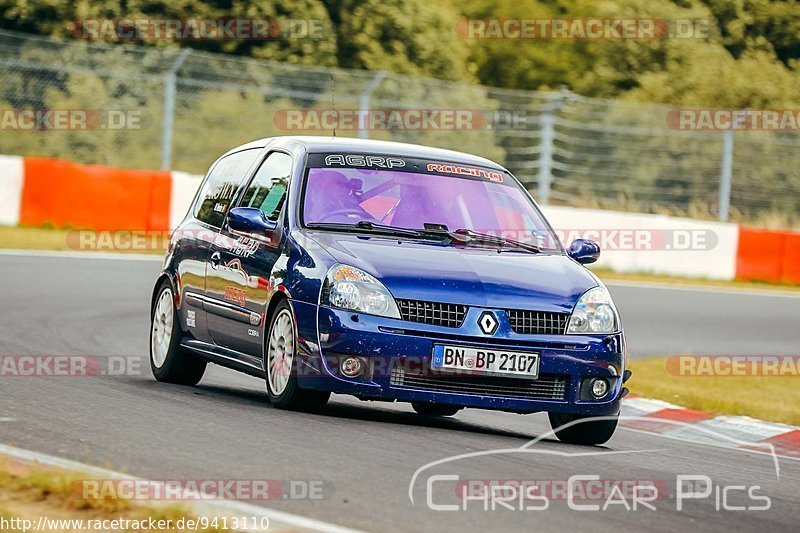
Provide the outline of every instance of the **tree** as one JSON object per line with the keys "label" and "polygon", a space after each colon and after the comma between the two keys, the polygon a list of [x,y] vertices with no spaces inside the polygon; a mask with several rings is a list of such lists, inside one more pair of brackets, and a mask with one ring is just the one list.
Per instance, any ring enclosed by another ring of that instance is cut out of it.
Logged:
{"label": "tree", "polygon": [[426,0],[407,0],[391,2],[383,0],[328,0],[326,3],[334,21],[338,22],[338,63],[340,67],[375,70],[384,70],[399,74],[434,77],[449,80],[466,80],[471,79],[467,66],[468,47],[457,36],[455,32],[457,13],[449,1],[433,2]]}
{"label": "tree", "polygon": [[[114,38],[113,31],[103,32],[102,41],[164,47],[180,45],[207,51],[244,55],[294,63],[334,66],[336,62],[336,35],[325,8],[319,0],[258,0],[254,2],[216,2],[212,0],[176,0],[169,2],[150,0],[0,0],[1,27],[27,32],[63,37],[91,38],[96,32],[84,30],[89,27],[85,21],[93,19],[128,19],[133,20],[156,19],[256,19],[270,21],[270,39],[189,39],[181,40],[159,39]],[[315,26],[310,36],[303,33],[304,22],[314,21]]]}

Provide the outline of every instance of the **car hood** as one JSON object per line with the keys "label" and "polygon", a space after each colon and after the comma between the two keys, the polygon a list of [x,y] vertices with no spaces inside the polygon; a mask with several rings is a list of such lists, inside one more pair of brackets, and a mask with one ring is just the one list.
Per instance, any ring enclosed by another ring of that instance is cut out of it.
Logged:
{"label": "car hood", "polygon": [[383,283],[396,298],[461,304],[491,308],[526,309],[553,312],[570,312],[582,293],[598,284],[595,277],[585,268],[566,256],[557,254],[533,254],[525,252],[507,251],[500,253],[494,248],[458,247],[445,243],[323,231],[309,231],[307,235],[321,246],[338,262],[359,268],[373,275]]}

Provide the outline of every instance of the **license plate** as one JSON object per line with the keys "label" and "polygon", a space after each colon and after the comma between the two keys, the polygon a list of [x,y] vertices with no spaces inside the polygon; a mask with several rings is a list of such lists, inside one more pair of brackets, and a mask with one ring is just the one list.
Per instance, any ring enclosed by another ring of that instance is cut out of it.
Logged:
{"label": "license plate", "polygon": [[458,371],[474,374],[495,374],[531,378],[538,378],[539,364],[539,354],[528,352],[516,352],[499,349],[492,349],[444,345],[434,345],[432,364],[433,369]]}

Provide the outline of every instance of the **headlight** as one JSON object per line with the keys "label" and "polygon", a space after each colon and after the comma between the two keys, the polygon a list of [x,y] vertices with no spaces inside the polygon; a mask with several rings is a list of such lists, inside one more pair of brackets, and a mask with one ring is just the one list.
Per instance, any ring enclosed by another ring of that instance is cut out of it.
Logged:
{"label": "headlight", "polygon": [[383,284],[371,275],[357,268],[345,265],[336,265],[329,270],[325,280],[322,293],[321,304],[333,307],[393,318],[400,318],[399,310],[393,297]]}
{"label": "headlight", "polygon": [[619,318],[608,291],[603,287],[596,287],[585,292],[579,299],[570,318],[567,333],[572,334],[612,333],[617,331],[619,327]]}

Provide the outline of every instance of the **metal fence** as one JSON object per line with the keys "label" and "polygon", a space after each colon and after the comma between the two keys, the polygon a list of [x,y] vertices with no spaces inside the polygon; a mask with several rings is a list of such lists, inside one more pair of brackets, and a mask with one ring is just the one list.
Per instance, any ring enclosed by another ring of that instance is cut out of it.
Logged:
{"label": "metal fence", "polygon": [[[688,215],[693,217],[729,219],[774,225],[800,225],[800,135],[795,131],[683,131],[670,126],[671,106],[586,98],[567,91],[541,92],[508,90],[354,70],[316,68],[174,48],[137,47],[52,39],[0,30],[0,105],[4,123],[0,130],[0,153],[63,157],[74,161],[138,168],[171,168],[201,174],[222,151],[255,138],[277,135],[331,133],[312,124],[288,127],[285,120],[287,112],[338,110],[467,110],[473,118],[466,126],[417,128],[386,124],[378,128],[340,128],[337,134],[420,143],[476,153],[505,164],[545,203]],[[86,110],[92,113],[89,127],[56,127],[44,120],[29,130],[10,120],[22,110]]]}

